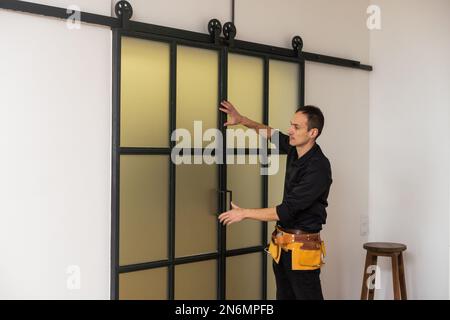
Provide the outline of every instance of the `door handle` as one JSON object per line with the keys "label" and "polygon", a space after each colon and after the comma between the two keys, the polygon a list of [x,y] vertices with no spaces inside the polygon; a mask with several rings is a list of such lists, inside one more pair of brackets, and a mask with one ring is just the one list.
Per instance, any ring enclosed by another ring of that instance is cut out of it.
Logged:
{"label": "door handle", "polygon": [[[231,210],[232,195],[232,191],[230,190],[222,190],[218,192],[223,196],[222,200],[225,205],[225,209],[226,211]],[[229,202],[227,201],[228,199],[228,193],[229,195]]]}

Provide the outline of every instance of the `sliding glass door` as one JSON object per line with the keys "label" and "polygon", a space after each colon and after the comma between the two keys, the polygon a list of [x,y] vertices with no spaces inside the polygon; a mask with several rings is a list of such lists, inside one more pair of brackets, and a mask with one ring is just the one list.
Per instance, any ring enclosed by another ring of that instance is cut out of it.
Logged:
{"label": "sliding glass door", "polygon": [[[227,117],[217,109],[221,100],[228,99],[236,105],[241,113],[254,120],[282,129],[287,128],[291,116],[300,102],[302,63],[279,61],[267,56],[235,51],[218,45],[201,44],[131,32],[119,31],[115,33],[119,103],[115,111],[117,144],[114,156],[116,169],[113,178],[113,197],[117,197],[115,211],[117,222],[112,229],[117,262],[112,271],[117,280],[115,296],[120,299],[256,299],[275,298],[271,264],[264,250],[272,227],[263,222],[245,221],[226,227],[219,224],[217,214],[229,209],[231,197],[238,206],[252,208],[274,206],[282,198],[284,157],[280,157],[280,171],[272,176],[263,175],[259,149],[248,139],[228,139],[223,124]],[[232,129],[242,129],[241,135],[247,136],[246,128],[237,126]]]}

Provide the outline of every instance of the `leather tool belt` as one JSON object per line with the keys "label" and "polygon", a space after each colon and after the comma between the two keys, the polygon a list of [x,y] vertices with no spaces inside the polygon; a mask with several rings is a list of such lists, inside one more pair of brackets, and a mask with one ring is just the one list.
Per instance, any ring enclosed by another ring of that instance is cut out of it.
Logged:
{"label": "leather tool belt", "polygon": [[284,229],[277,226],[272,234],[272,238],[267,250],[277,264],[278,263],[281,255],[281,250],[292,252],[292,270],[314,270],[319,268],[324,264],[325,250],[325,245],[320,236],[320,233],[307,233],[300,230]]}

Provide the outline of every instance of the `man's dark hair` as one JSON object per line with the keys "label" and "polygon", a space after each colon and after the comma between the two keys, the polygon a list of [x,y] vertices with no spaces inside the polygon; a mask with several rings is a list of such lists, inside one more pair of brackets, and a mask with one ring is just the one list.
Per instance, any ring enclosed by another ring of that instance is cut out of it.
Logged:
{"label": "man's dark hair", "polygon": [[302,106],[297,109],[296,113],[300,112],[306,115],[308,119],[308,131],[314,128],[318,128],[318,134],[316,138],[320,136],[324,126],[324,117],[322,111],[317,107],[312,105],[308,105],[306,106]]}

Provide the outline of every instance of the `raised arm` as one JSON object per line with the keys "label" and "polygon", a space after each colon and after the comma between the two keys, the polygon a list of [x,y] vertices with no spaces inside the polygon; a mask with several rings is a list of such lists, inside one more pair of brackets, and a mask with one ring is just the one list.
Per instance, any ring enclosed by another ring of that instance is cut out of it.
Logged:
{"label": "raised arm", "polygon": [[270,127],[252,120],[246,117],[241,115],[233,105],[228,101],[225,100],[221,102],[221,107],[218,108],[227,114],[228,114],[229,118],[227,122],[223,125],[228,126],[241,124],[249,128],[254,129],[257,133],[261,135],[265,138],[271,137],[274,131],[274,129]]}

